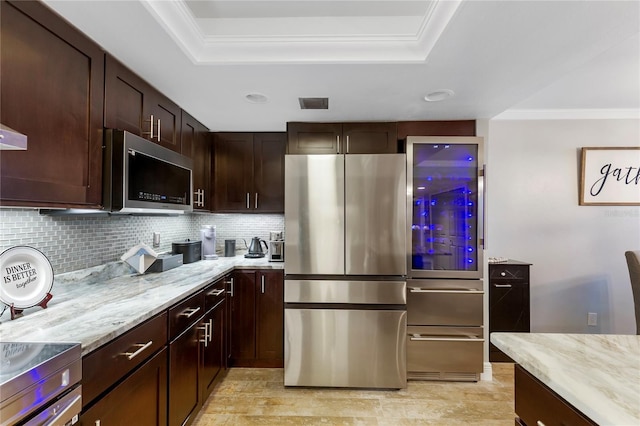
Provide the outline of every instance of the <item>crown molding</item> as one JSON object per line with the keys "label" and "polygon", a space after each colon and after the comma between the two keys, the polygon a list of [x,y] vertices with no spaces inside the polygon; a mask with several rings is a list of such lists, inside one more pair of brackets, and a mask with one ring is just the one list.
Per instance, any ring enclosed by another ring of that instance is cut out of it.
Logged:
{"label": "crown molding", "polygon": [[610,119],[640,119],[640,109],[509,109],[491,118],[491,120],[570,120],[574,119],[579,120]]}
{"label": "crown molding", "polygon": [[163,1],[141,0],[142,4],[194,64],[200,65],[205,64],[328,63],[412,63],[424,61],[449,23],[462,3],[462,0],[441,0],[433,1],[415,34],[359,34],[338,36],[334,35],[305,36],[297,35],[289,35],[249,37],[222,35],[205,35],[183,1]]}

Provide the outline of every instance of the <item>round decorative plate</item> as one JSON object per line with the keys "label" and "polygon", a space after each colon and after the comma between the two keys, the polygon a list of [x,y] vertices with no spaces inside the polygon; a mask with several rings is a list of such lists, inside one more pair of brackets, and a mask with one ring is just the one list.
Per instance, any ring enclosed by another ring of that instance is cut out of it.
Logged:
{"label": "round decorative plate", "polygon": [[9,306],[13,305],[17,309],[24,309],[37,305],[44,300],[52,288],[54,277],[53,269],[49,260],[43,253],[34,248],[26,246],[16,246],[6,250],[0,254],[0,301]]}

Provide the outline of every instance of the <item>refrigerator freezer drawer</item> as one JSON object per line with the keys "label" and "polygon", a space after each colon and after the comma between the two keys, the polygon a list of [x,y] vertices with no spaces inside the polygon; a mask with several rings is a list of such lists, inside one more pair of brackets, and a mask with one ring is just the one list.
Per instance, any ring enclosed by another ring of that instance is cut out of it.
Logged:
{"label": "refrigerator freezer drawer", "polygon": [[407,361],[408,379],[438,380],[478,381],[483,368],[483,327],[413,327],[409,326],[407,340]]}
{"label": "refrigerator freezer drawer", "polygon": [[408,325],[449,326],[483,326],[483,291],[477,290],[422,290],[408,285],[407,303],[408,319]]}
{"label": "refrigerator freezer drawer", "polygon": [[406,305],[406,283],[402,281],[350,281],[328,280],[285,280],[285,293],[284,297],[285,303],[334,303],[357,304],[391,304]]}
{"label": "refrigerator freezer drawer", "polygon": [[406,387],[406,311],[398,310],[346,310],[324,309],[285,309],[285,361],[284,386],[352,387],[365,388],[384,388],[397,389]]}

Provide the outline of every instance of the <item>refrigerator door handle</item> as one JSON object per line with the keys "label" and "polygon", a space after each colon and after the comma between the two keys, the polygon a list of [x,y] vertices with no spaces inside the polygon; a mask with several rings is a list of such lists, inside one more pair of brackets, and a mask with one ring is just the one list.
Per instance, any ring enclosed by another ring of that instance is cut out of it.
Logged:
{"label": "refrigerator door handle", "polygon": [[455,290],[437,289],[427,289],[412,287],[408,287],[410,293],[446,293],[469,294],[483,294],[485,291],[472,289],[465,290],[465,289],[461,290],[457,289]]}
{"label": "refrigerator door handle", "polygon": [[481,237],[479,242],[482,248],[486,250],[487,244],[486,231],[485,233],[486,225],[486,193],[487,189],[486,184],[487,184],[486,175],[486,165],[483,164],[483,168],[479,172],[478,185],[481,191],[482,209],[482,220],[480,221],[480,225],[482,228],[480,232]]}

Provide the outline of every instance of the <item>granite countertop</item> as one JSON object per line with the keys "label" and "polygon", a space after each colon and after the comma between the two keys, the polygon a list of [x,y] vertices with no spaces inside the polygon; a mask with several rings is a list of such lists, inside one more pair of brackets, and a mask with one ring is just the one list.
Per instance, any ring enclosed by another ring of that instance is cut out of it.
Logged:
{"label": "granite countertop", "polygon": [[640,425],[640,336],[631,335],[507,333],[491,333],[491,342],[560,396],[599,425]]}
{"label": "granite countertop", "polygon": [[121,262],[55,276],[52,291],[53,297],[45,310],[39,307],[29,308],[22,317],[11,320],[8,308],[0,318],[0,342],[81,342],[83,356],[185,298],[237,268],[283,269],[285,264],[268,262],[266,258],[247,259],[240,255],[233,257],[223,257],[213,260],[203,260],[185,265],[163,272],[140,275],[131,273],[129,266]]}

